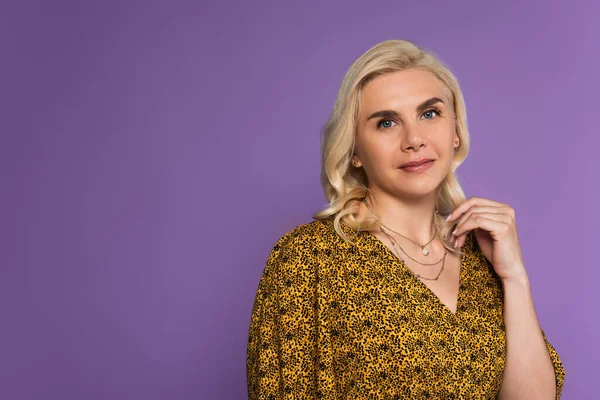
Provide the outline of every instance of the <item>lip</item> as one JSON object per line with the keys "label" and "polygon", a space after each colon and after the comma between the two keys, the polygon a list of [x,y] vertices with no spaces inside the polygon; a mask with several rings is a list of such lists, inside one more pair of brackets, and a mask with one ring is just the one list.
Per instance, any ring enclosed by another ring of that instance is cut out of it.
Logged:
{"label": "lip", "polygon": [[403,168],[411,166],[417,166],[430,161],[435,161],[432,159],[427,158],[423,158],[421,159],[415,160],[401,165],[400,168]]}
{"label": "lip", "polygon": [[434,161],[435,160],[426,160],[426,161],[416,165],[411,165],[409,164],[408,166],[402,167],[400,169],[406,172],[413,173],[418,173],[423,172],[427,170],[433,165]]}

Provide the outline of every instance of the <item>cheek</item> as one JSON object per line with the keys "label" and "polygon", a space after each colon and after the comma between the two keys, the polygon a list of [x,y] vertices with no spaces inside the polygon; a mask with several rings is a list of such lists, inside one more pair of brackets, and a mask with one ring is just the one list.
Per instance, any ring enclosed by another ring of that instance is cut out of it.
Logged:
{"label": "cheek", "polygon": [[394,145],[389,141],[381,140],[373,141],[368,143],[364,143],[363,148],[363,154],[365,154],[371,159],[380,158],[384,158],[391,154]]}
{"label": "cheek", "polygon": [[376,149],[376,153],[372,155],[376,158],[372,161],[377,165],[386,168],[395,163],[398,162],[399,152],[400,154],[400,149],[398,145],[390,144],[387,146],[381,146]]}

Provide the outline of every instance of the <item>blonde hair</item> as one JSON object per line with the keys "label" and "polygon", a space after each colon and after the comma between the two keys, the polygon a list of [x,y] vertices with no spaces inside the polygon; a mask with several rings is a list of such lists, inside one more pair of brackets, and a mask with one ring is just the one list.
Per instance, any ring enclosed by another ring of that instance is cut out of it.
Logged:
{"label": "blonde hair", "polygon": [[[430,72],[441,82],[456,124],[456,132],[460,141],[459,145],[455,150],[450,172],[439,186],[436,206],[441,216],[447,214],[466,199],[455,173],[456,169],[468,155],[470,144],[467,126],[466,107],[457,79],[449,69],[431,53],[406,40],[388,40],[374,46],[363,54],[353,63],[343,79],[331,114],[321,132],[321,183],[329,204],[322,210],[313,215],[314,220],[333,219],[335,231],[347,242],[352,243],[352,237],[347,235],[342,228],[341,222],[359,231],[378,229],[380,222],[379,217],[370,211],[361,224],[355,217],[362,200],[368,193],[368,180],[363,168],[352,168],[350,163],[355,147],[355,135],[357,130],[362,89],[370,81],[383,74],[410,69],[417,69]],[[442,219],[442,229],[438,231],[438,235],[445,248],[454,253],[462,253],[445,241],[453,224]]]}

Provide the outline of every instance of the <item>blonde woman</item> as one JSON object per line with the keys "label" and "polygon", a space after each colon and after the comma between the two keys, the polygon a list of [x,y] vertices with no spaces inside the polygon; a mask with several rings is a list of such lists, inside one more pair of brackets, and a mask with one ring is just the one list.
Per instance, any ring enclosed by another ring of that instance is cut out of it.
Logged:
{"label": "blonde woman", "polygon": [[344,78],[331,115],[323,130],[321,180],[329,206],[314,215],[314,221],[294,227],[275,242],[259,282],[250,323],[247,353],[247,379],[249,399],[427,399],[559,399],[566,374],[559,356],[538,323],[517,235],[514,210],[507,204],[479,197],[466,198],[454,173],[470,151],[465,104],[456,77],[431,53],[405,40],[388,40],[371,48],[354,62]]}

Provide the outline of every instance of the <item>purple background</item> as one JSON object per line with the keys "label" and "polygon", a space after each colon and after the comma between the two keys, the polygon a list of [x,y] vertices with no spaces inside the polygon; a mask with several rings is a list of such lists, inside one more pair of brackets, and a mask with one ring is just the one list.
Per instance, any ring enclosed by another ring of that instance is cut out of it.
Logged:
{"label": "purple background", "polygon": [[520,237],[540,322],[568,370],[563,399],[593,398],[598,384],[598,243],[598,151],[600,144],[598,115],[600,6],[595,2],[433,2],[339,2],[228,2],[126,1],[16,1],[0,5],[0,124],[1,229],[0,312],[0,399],[245,399],[245,355],[249,320],[255,292],[268,255],[277,238],[297,224],[311,222],[311,214],[326,203],[319,182],[319,132],[330,111],[343,75],[357,57],[379,41],[395,38],[410,40],[437,53],[458,76],[466,100],[473,152],[457,172],[467,194],[509,203],[516,209]]}

